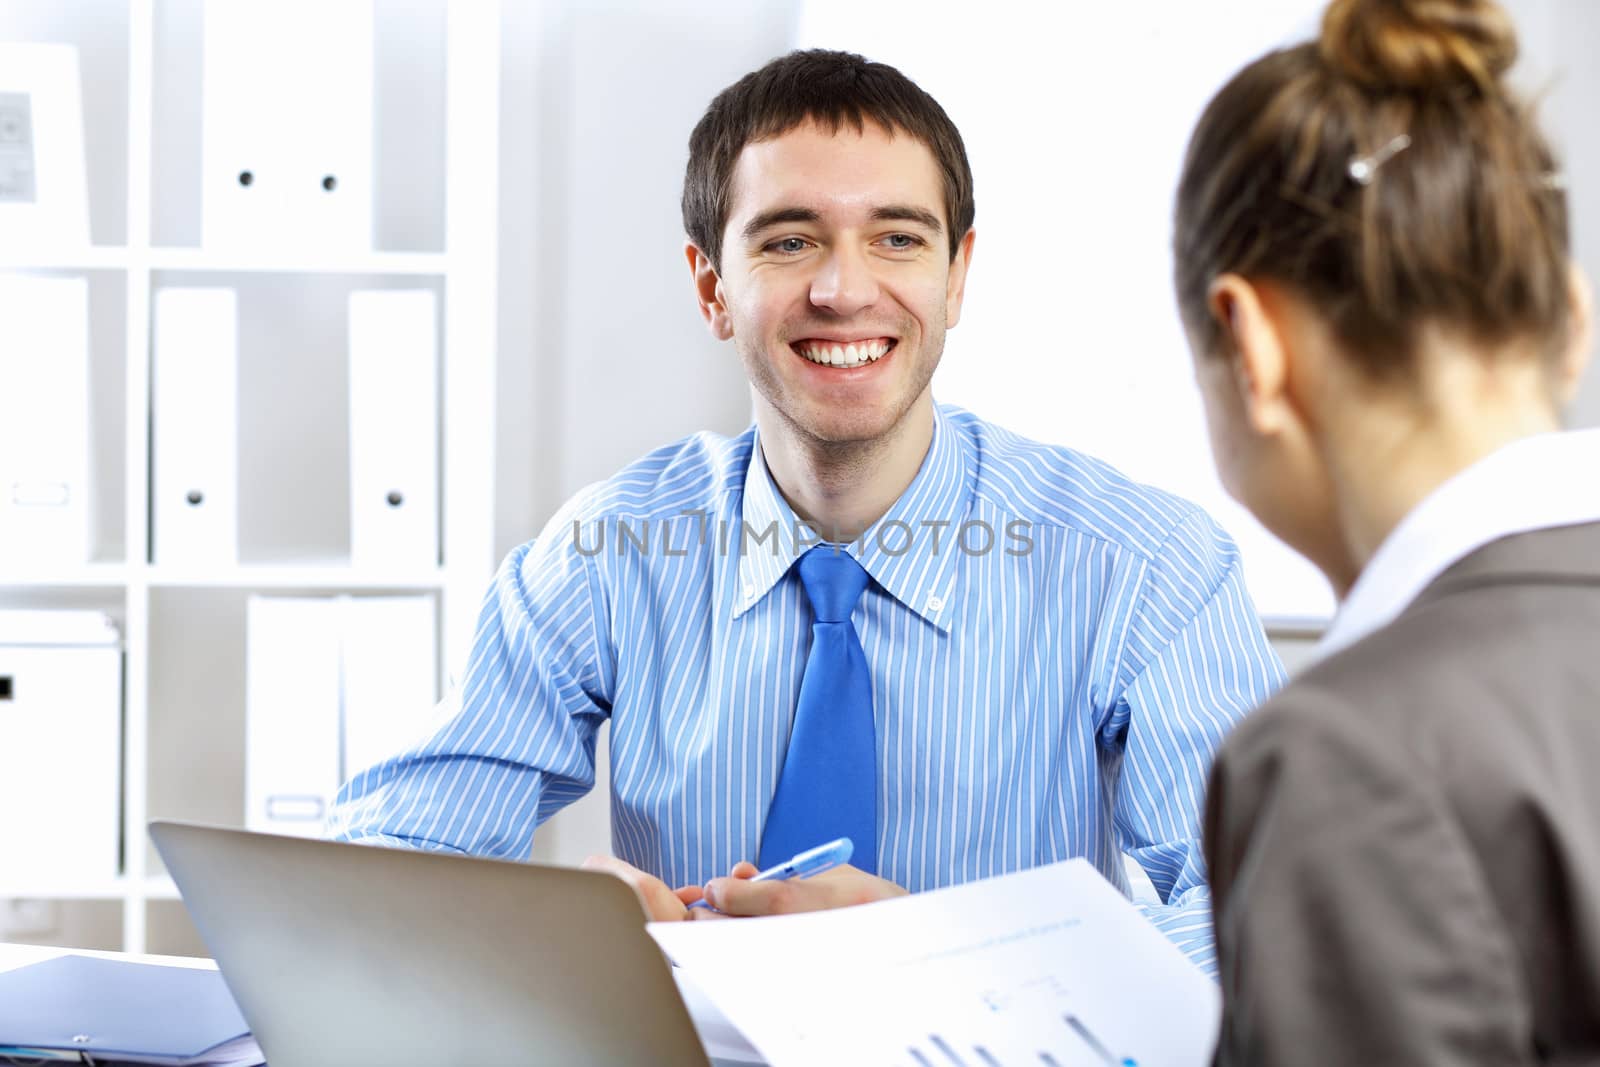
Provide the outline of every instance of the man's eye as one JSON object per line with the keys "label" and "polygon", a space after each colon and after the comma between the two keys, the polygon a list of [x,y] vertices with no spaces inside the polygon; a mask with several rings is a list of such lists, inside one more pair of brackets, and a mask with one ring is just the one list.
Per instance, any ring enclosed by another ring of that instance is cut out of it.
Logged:
{"label": "man's eye", "polygon": [[897,250],[910,250],[919,246],[923,243],[920,238],[910,234],[898,233],[889,235],[886,240],[890,248]]}
{"label": "man's eye", "polygon": [[803,238],[795,237],[789,237],[778,240],[767,246],[774,251],[787,254],[794,254],[804,251],[808,244]]}

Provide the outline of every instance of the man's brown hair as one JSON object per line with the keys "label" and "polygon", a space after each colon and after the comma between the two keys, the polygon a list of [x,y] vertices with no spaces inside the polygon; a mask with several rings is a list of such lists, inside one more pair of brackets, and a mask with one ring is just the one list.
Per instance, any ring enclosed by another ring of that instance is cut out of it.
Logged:
{"label": "man's brown hair", "polygon": [[893,133],[911,135],[930,149],[942,175],[950,254],[953,259],[975,216],[971,170],[959,132],[936,101],[895,68],[846,52],[817,49],[792,52],[741,78],[715,97],[691,134],[682,199],[682,212],[686,234],[718,270],[735,166],[745,145],[775,138],[811,120],[834,134],[847,124],[860,133],[870,121]]}

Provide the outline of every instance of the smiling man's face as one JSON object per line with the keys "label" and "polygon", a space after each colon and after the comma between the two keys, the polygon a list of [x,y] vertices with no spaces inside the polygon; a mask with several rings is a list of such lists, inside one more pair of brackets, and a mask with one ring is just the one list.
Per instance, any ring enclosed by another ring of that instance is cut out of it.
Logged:
{"label": "smiling man's face", "polygon": [[868,122],[860,133],[847,125],[834,134],[812,122],[744,148],[735,167],[715,298],[706,310],[715,334],[735,342],[758,399],[806,442],[825,447],[886,440],[918,404],[931,404],[929,384],[942,352],[946,330],[958,321],[971,242],[969,233],[951,260],[942,185],[934,156],[921,141]]}

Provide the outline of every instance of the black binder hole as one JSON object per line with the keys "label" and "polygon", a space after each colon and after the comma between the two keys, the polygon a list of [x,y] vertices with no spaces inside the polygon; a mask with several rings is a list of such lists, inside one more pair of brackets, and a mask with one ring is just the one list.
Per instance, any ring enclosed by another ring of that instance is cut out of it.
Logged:
{"label": "black binder hole", "polygon": [[239,184],[244,187],[249,187],[253,182],[253,172],[246,170],[240,173],[238,177]]}
{"label": "black binder hole", "polygon": [[336,177],[332,175],[328,175],[323,178],[321,184],[323,189],[330,192],[335,190],[337,183]]}
{"label": "black binder hole", "polygon": [[392,507],[399,507],[403,502],[403,495],[397,491],[392,491],[387,494],[386,501]]}
{"label": "black binder hole", "polygon": [[204,494],[198,490],[191,490],[186,495],[186,501],[192,506],[198,506],[203,502]]}
{"label": "black binder hole", "polygon": [[11,676],[0,676],[0,701],[11,701],[13,698],[13,680]]}

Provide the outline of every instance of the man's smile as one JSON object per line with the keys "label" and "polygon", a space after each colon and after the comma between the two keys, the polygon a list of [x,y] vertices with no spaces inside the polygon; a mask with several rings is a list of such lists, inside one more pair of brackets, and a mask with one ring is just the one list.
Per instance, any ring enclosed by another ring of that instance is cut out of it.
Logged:
{"label": "man's smile", "polygon": [[898,343],[894,338],[879,336],[845,340],[834,340],[815,338],[807,338],[791,343],[791,347],[804,358],[816,364],[846,368],[858,367],[879,360]]}

